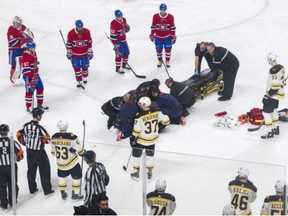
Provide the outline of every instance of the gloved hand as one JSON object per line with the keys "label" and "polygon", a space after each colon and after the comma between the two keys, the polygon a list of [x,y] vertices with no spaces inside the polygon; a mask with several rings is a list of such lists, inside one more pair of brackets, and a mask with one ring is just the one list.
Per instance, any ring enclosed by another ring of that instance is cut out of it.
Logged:
{"label": "gloved hand", "polygon": [[75,153],[77,151],[73,148],[69,148],[69,150],[71,153]]}
{"label": "gloved hand", "polygon": [[270,97],[266,95],[265,94],[262,100],[263,105],[266,106],[264,105],[269,105],[270,101]]}
{"label": "gloved hand", "polygon": [[197,77],[199,76],[199,72],[196,68],[194,71],[194,76]]}
{"label": "gloved hand", "polygon": [[120,44],[115,43],[114,46],[113,50],[117,52],[119,50]]}
{"label": "gloved hand", "polygon": [[155,41],[155,35],[150,34],[152,35],[149,36],[151,41],[154,43]]}
{"label": "gloved hand", "polygon": [[132,148],[136,145],[137,141],[136,143],[136,137],[132,135],[130,138],[130,145]]}
{"label": "gloved hand", "polygon": [[67,52],[66,56],[67,58],[67,59],[71,60],[72,58],[73,53],[72,50],[68,49]]}
{"label": "gloved hand", "polygon": [[124,27],[124,30],[127,34],[130,30],[130,27],[127,23]]}
{"label": "gloved hand", "polygon": [[93,51],[90,47],[88,50],[88,58],[90,61],[93,57]]}
{"label": "gloved hand", "polygon": [[173,44],[177,43],[176,42],[177,37],[175,35],[171,35],[171,43]]}

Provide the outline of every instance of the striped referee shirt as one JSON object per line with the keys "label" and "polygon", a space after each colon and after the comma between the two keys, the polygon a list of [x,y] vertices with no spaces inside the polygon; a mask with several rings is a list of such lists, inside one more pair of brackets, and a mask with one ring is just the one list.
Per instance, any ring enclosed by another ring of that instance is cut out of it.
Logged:
{"label": "striped referee shirt", "polygon": [[109,181],[109,177],[103,164],[102,163],[94,162],[93,164],[89,166],[85,175],[86,184],[85,187],[86,195],[84,203],[91,203],[91,201],[93,197],[93,195],[97,195],[96,196],[102,193],[106,192],[106,186],[108,185]]}
{"label": "striped referee shirt", "polygon": [[44,148],[44,144],[49,142],[48,141],[50,140],[50,136],[46,129],[42,126],[40,125],[38,121],[33,120],[29,122],[25,124],[24,124],[23,128],[17,132],[17,138],[21,144],[25,145],[27,149],[34,150],[40,150]]}
{"label": "striped referee shirt", "polygon": [[[6,166],[11,165],[11,160],[10,145],[10,141],[9,137],[0,137],[0,166]],[[22,157],[23,151],[20,146],[16,141],[14,141],[15,155],[19,154],[19,157]],[[15,160],[16,162],[16,159]]]}

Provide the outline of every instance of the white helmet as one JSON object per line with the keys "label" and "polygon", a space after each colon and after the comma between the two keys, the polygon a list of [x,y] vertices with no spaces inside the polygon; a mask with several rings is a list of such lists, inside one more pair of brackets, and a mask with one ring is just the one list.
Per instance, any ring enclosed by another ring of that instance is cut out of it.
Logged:
{"label": "white helmet", "polygon": [[149,97],[141,97],[138,102],[138,105],[143,109],[144,109],[150,106],[151,105],[151,101]]}
{"label": "white helmet", "polygon": [[58,127],[60,131],[66,131],[69,125],[70,124],[66,121],[62,120],[60,120],[57,125],[57,127]]}
{"label": "white helmet", "polygon": [[166,189],[167,185],[165,180],[161,178],[157,180],[155,187],[157,191],[159,191],[164,192]]}
{"label": "white helmet", "polygon": [[21,17],[17,16],[15,16],[13,20],[13,25],[16,29],[17,28],[21,26],[23,21],[22,21]]}
{"label": "white helmet", "polygon": [[285,180],[278,180],[275,184],[275,188],[276,192],[278,192],[283,193],[284,191],[284,187],[286,184]]}
{"label": "white helmet", "polygon": [[276,61],[277,59],[277,55],[272,53],[273,52],[269,52],[267,55],[267,60],[270,61]]}
{"label": "white helmet", "polygon": [[249,170],[247,168],[241,167],[238,169],[238,176],[241,178],[246,178],[247,179],[249,175]]}
{"label": "white helmet", "polygon": [[235,208],[232,204],[228,204],[224,206],[222,215],[235,215]]}

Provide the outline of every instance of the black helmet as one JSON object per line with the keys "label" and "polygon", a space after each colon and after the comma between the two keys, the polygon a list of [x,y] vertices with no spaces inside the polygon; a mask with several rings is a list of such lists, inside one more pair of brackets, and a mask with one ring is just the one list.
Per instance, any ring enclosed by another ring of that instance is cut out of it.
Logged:
{"label": "black helmet", "polygon": [[41,115],[45,112],[41,109],[39,108],[34,108],[32,111],[32,116],[34,117],[39,116],[43,116]]}
{"label": "black helmet", "polygon": [[0,127],[0,133],[3,134],[7,134],[10,130],[9,131],[9,126],[6,124],[1,124]]}
{"label": "black helmet", "polygon": [[85,152],[83,156],[84,156],[84,160],[88,163],[92,163],[95,162],[96,159],[96,155],[94,151],[93,150],[89,150]]}

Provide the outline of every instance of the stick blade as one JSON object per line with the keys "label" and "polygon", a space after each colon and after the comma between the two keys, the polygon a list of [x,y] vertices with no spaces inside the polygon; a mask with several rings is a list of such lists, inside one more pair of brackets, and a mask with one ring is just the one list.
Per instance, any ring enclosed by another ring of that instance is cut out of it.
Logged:
{"label": "stick blade", "polygon": [[125,172],[127,169],[127,167],[123,165],[123,167],[122,167]]}

